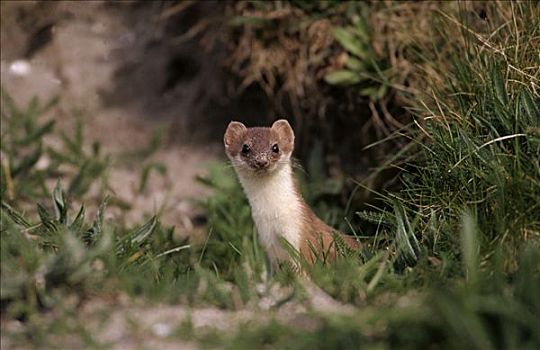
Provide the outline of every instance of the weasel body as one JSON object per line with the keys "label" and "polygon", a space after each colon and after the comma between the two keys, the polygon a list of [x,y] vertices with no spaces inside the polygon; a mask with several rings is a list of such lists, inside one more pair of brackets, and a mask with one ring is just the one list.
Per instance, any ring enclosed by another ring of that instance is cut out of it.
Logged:
{"label": "weasel body", "polygon": [[281,239],[285,239],[293,247],[309,262],[313,263],[317,257],[321,259],[328,257],[334,258],[336,251],[334,239],[337,233],[353,250],[359,247],[358,242],[352,237],[339,234],[317,217],[305,202],[297,188],[293,173],[290,159],[294,146],[294,133],[288,122],[282,119],[275,122],[271,128],[246,128],[244,124],[237,122],[230,123],[224,136],[225,151],[231,161],[250,204],[253,219],[256,225],[260,241],[274,265],[291,258],[282,246]]}

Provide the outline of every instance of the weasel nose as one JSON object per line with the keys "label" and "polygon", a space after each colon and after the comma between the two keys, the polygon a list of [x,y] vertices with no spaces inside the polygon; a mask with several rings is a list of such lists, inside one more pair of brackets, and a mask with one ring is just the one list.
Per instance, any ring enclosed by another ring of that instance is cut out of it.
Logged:
{"label": "weasel nose", "polygon": [[268,165],[268,161],[266,160],[256,160],[256,162],[255,162],[257,167],[261,169],[267,166]]}

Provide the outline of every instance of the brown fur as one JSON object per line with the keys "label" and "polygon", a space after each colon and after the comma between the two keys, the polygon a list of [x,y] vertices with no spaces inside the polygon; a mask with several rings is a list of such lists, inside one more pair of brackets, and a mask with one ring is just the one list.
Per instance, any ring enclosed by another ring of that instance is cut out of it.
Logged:
{"label": "brown fur", "polygon": [[339,236],[350,249],[356,250],[360,248],[360,243],[353,237],[344,234],[332,228],[319,218],[315,214],[302,198],[302,202],[305,220],[304,220],[302,232],[303,236],[301,240],[300,249],[300,253],[309,263],[313,264],[318,260],[323,261],[327,260],[334,261],[338,251],[336,244],[335,237]]}

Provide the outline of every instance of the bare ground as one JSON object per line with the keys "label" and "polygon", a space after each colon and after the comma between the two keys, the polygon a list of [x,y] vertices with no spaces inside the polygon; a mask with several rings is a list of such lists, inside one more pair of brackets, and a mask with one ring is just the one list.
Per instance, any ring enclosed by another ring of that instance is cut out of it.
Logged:
{"label": "bare ground", "polygon": [[[195,212],[191,199],[205,195],[205,189],[194,181],[194,176],[203,174],[208,163],[222,157],[219,140],[196,143],[190,135],[197,134],[199,130],[186,130],[186,119],[193,118],[192,97],[180,95],[176,103],[171,103],[165,95],[161,103],[152,90],[165,78],[156,78],[157,72],[148,72],[147,78],[122,73],[136,55],[143,56],[146,49],[139,42],[148,42],[147,34],[140,34],[140,28],[130,27],[123,18],[132,13],[126,8],[111,8],[100,2],[47,2],[39,4],[18,2],[6,3],[2,2],[2,13],[1,85],[12,95],[19,106],[26,106],[33,96],[38,96],[41,101],[47,101],[57,95],[61,97],[60,103],[47,116],[56,119],[58,127],[62,129],[72,128],[77,116],[82,116],[85,126],[85,139],[88,144],[98,141],[106,153],[114,155],[144,148],[149,142],[155,128],[163,124],[169,126],[165,138],[166,146],[159,149],[152,160],[166,164],[168,173],[164,176],[152,175],[144,195],[139,195],[137,190],[140,174],[132,170],[137,166],[124,165],[111,167],[110,184],[116,195],[132,205],[133,209],[128,214],[128,219],[140,218],[144,214],[161,212],[163,224],[182,228],[189,224],[189,219]],[[36,51],[29,55],[29,48],[36,39],[36,29],[49,31],[50,38]],[[131,83],[134,96],[128,100],[125,91],[114,91],[120,81],[125,81],[130,78],[136,80]],[[27,65],[26,72],[17,72],[17,65]],[[150,53],[144,56],[147,61],[156,57]],[[189,83],[184,89],[195,90]],[[48,26],[52,29],[42,29]]]}

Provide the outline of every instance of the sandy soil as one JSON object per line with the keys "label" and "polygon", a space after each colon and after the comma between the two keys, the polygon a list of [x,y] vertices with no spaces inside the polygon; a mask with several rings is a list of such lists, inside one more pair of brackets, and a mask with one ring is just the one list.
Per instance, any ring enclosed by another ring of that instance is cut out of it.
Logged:
{"label": "sandy soil", "polygon": [[[306,329],[316,327],[317,323],[312,316],[312,312],[351,314],[355,311],[353,307],[341,304],[335,301],[317,287],[306,283],[306,301],[302,303],[290,302],[275,309],[271,306],[291,292],[275,286],[265,292],[258,305],[235,311],[224,310],[214,307],[190,307],[183,305],[156,305],[148,306],[144,301],[131,299],[123,294],[112,302],[101,299],[94,299],[87,302],[78,310],[77,319],[84,324],[85,331],[101,343],[110,345],[115,349],[199,349],[197,343],[184,339],[180,334],[188,323],[196,336],[206,336],[208,331],[232,332],[241,329],[247,325],[264,324],[274,319],[283,324]],[[13,347],[9,337],[4,337],[5,333],[22,334],[23,323],[11,320],[2,324],[1,349],[21,348],[25,347]],[[83,345],[77,336],[71,337],[65,336],[49,339],[63,348],[79,348]],[[56,323],[58,316],[53,312],[46,316],[50,324]],[[262,290],[267,288],[260,286]]]}

